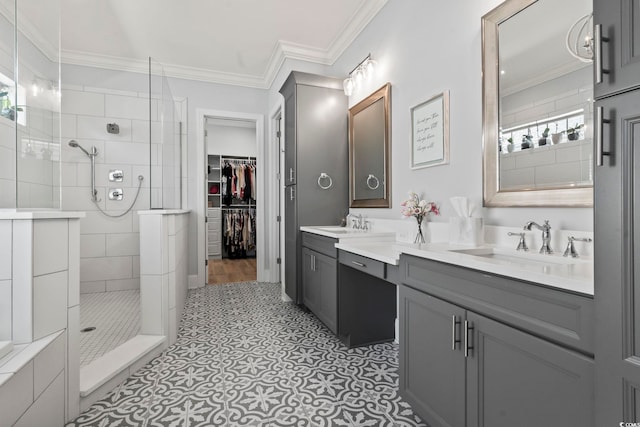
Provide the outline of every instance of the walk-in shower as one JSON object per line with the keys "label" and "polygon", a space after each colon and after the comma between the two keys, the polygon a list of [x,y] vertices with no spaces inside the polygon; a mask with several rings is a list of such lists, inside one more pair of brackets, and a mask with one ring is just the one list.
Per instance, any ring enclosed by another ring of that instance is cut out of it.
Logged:
{"label": "walk-in shower", "polygon": [[[101,213],[109,217],[118,218],[123,216],[130,212],[138,199],[144,178],[143,174],[138,175],[138,185],[134,199],[126,210],[120,213],[116,214],[109,213],[102,209],[99,203],[102,201],[97,198],[98,191],[96,188],[96,172],[95,159],[98,154],[97,147],[92,145],[91,152],[89,152],[74,140],[69,140],[68,145],[73,148],[78,148],[84,152],[89,157],[91,166],[91,200],[96,206]],[[122,190],[112,190],[110,193],[110,197],[121,199],[122,195]]]}

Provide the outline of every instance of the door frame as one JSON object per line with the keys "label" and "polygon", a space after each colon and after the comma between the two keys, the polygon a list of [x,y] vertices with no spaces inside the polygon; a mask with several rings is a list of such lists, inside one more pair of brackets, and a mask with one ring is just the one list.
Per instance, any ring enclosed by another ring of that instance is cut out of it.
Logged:
{"label": "door frame", "polygon": [[257,281],[270,281],[276,264],[277,254],[267,249],[267,242],[274,240],[273,227],[266,227],[266,218],[274,217],[274,208],[267,203],[270,193],[269,189],[274,185],[275,175],[266,173],[273,168],[265,150],[264,123],[264,115],[257,114],[197,108],[196,113],[196,179],[197,261],[197,287],[205,286],[207,282],[207,271],[205,263],[207,259],[206,236],[206,226],[205,221],[207,205],[207,200],[205,191],[207,152],[205,141],[205,123],[207,118],[244,120],[254,122],[256,127],[257,160],[258,164],[257,172],[256,205],[256,253]]}

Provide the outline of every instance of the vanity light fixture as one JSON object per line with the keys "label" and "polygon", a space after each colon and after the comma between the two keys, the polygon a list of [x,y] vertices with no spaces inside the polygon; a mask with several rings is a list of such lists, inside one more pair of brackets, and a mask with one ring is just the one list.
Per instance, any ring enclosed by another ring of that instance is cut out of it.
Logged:
{"label": "vanity light fixture", "polygon": [[375,71],[376,61],[371,58],[371,54],[369,54],[350,72],[348,77],[343,82],[343,89],[346,96],[351,96],[356,87],[362,84],[363,81],[370,78]]}

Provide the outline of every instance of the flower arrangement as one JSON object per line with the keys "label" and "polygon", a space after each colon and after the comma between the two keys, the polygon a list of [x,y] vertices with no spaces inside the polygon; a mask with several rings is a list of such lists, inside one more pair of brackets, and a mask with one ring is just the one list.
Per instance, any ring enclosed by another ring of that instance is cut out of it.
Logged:
{"label": "flower arrangement", "polygon": [[410,191],[409,194],[409,199],[402,202],[401,205],[401,213],[404,219],[412,216],[416,218],[418,225],[418,233],[413,243],[426,243],[422,231],[421,226],[423,219],[431,213],[438,215],[440,214],[438,205],[434,202],[420,199],[417,193]]}

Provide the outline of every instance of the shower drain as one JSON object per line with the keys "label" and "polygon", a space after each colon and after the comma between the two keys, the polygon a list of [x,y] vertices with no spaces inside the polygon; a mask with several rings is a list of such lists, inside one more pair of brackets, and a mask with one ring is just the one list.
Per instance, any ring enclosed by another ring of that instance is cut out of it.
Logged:
{"label": "shower drain", "polygon": [[90,332],[95,330],[97,328],[93,326],[89,326],[91,327],[86,327],[82,329],[81,328],[81,332],[85,333],[86,332]]}

